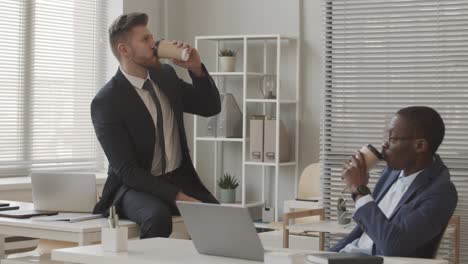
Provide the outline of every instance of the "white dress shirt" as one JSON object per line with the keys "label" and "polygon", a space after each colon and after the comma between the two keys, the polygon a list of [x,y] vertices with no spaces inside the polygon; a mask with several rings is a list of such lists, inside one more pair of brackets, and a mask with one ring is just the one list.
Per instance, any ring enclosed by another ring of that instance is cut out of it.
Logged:
{"label": "white dress shirt", "polygon": [[[416,177],[422,170],[410,175],[405,177],[402,170],[397,181],[394,182],[388,191],[379,203],[378,206],[388,219],[392,214],[398,204]],[[345,246],[340,252],[357,253],[361,253],[369,255],[372,255],[372,248],[374,243],[372,239],[364,232],[361,237],[356,239],[352,242]],[[356,207],[356,212],[361,207],[369,202],[373,201],[372,195],[366,195],[357,200],[355,205]]]}
{"label": "white dress shirt", "polygon": [[[148,72],[145,79],[130,75],[121,68],[120,69],[129,82],[132,84],[148,110],[152,118],[154,124],[156,137],[158,137],[157,132],[157,112],[155,104],[149,92],[143,89],[143,86],[146,80],[149,79],[161,104],[163,120],[163,128],[167,161],[166,159],[166,172],[170,172],[178,168],[181,164],[182,158],[182,154],[180,142],[179,131],[175,116],[168,99],[160,90],[158,86],[151,80]],[[162,174],[161,153],[159,141],[155,139],[155,145],[151,173],[155,176],[159,176]]]}

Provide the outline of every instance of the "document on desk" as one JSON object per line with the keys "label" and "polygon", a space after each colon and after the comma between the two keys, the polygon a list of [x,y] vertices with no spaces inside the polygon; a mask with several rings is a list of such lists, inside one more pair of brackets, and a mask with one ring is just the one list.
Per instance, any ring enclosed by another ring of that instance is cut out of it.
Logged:
{"label": "document on desk", "polygon": [[364,264],[383,264],[383,257],[377,256],[372,256],[356,253],[346,253],[322,252],[320,253],[311,253],[306,255],[306,263],[309,264],[351,264],[355,263]]}
{"label": "document on desk", "polygon": [[80,213],[58,213],[57,215],[41,217],[36,217],[31,219],[31,220],[44,221],[63,221],[70,222],[70,223],[83,221],[95,219],[100,218],[102,218],[102,215],[98,214]]}

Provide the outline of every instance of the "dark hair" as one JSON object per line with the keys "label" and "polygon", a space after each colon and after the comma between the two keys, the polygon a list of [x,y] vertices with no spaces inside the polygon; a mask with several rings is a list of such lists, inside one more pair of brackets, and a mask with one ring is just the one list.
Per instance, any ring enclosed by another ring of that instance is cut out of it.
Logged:
{"label": "dark hair", "polygon": [[147,14],[143,13],[127,13],[129,14],[124,14],[116,18],[109,28],[108,30],[110,45],[113,53],[116,58],[119,59],[119,54],[117,50],[117,44],[120,42],[125,41],[128,36],[128,34],[134,27],[139,26],[146,26],[148,22],[148,18]]}
{"label": "dark hair", "polygon": [[397,114],[405,119],[417,135],[423,137],[428,142],[430,150],[434,154],[437,150],[442,142],[445,134],[445,126],[443,120],[437,111],[432,108],[424,106],[411,106],[399,110]]}

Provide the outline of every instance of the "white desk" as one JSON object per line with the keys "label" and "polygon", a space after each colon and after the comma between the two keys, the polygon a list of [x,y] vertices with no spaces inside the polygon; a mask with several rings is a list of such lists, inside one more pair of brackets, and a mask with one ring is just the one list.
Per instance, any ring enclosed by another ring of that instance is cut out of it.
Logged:
{"label": "white desk", "polygon": [[342,225],[335,221],[325,220],[323,221],[313,221],[306,223],[302,223],[292,224],[288,226],[289,231],[298,233],[305,232],[320,232],[338,234],[342,234],[346,235],[350,233],[356,226],[356,222],[352,222],[347,225]]}
{"label": "white desk", "polygon": [[[5,243],[4,236],[22,236],[45,239],[62,241],[75,242],[81,245],[88,245],[94,242],[99,242],[101,238],[101,228],[108,225],[107,219],[103,218],[73,223],[57,221],[52,222],[38,221],[31,219],[19,219],[0,217],[0,258],[4,258],[5,253],[4,246]],[[121,220],[120,225],[129,227],[129,237],[139,237],[139,230],[136,223],[126,220]],[[16,202],[10,201],[0,201],[9,203],[12,205],[19,205],[21,210],[33,210],[33,204],[31,203]]]}
{"label": "white desk", "polygon": [[[165,264],[183,263],[192,264],[259,264],[259,262],[205,255],[198,253],[190,240],[182,240],[166,238],[154,238],[150,239],[128,241],[128,252],[116,253],[102,251],[101,245],[87,246],[52,250],[52,260],[73,263],[92,264],[96,263],[103,264],[148,264],[152,263]],[[384,264],[447,264],[447,261],[442,260],[417,259],[385,257]],[[278,249],[280,251],[303,252],[305,251]]]}

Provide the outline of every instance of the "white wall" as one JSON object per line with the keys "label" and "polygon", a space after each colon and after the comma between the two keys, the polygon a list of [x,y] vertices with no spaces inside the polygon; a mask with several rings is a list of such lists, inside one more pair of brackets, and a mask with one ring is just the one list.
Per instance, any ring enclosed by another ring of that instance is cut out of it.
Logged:
{"label": "white wall", "polygon": [[[278,33],[293,36],[300,36],[302,40],[301,82],[302,116],[300,135],[300,171],[308,165],[319,160],[319,152],[320,120],[323,103],[324,71],[322,53],[323,48],[322,25],[322,0],[239,0],[235,1],[227,0],[170,0],[167,8],[168,12],[168,32],[167,37],[193,43],[196,35],[204,35],[243,34]],[[187,118],[187,131],[190,139],[192,135],[192,118]]]}
{"label": "white wall", "polygon": [[164,0],[123,0],[123,13],[138,12],[143,12],[149,15],[149,28],[155,37],[157,37],[163,33],[164,29]]}
{"label": "white wall", "polygon": [[[302,120],[300,124],[300,131],[299,168],[301,172],[308,164],[319,161],[320,141],[320,120],[324,99],[323,89],[324,85],[323,37],[322,30],[323,21],[322,14],[322,1],[317,0],[177,0],[124,0],[124,12],[140,11],[148,13],[152,21],[150,25],[156,37],[164,37],[168,39],[176,39],[192,43],[196,35],[254,34],[269,33],[278,33],[291,36],[300,37],[302,41],[301,80]],[[192,145],[193,127],[192,116],[186,116],[186,125],[189,142]],[[189,80],[185,71],[177,70],[180,76]]]}
{"label": "white wall", "polygon": [[305,168],[308,164],[319,161],[320,147],[320,120],[324,105],[324,95],[325,75],[324,60],[323,56],[324,52],[324,38],[323,31],[324,19],[322,15],[323,5],[321,0],[302,0],[301,14],[302,56],[301,71],[302,81],[302,123],[300,143],[300,167]]}

